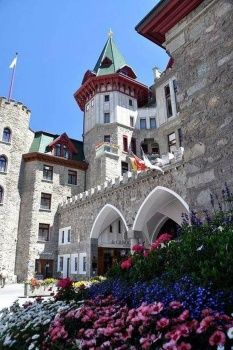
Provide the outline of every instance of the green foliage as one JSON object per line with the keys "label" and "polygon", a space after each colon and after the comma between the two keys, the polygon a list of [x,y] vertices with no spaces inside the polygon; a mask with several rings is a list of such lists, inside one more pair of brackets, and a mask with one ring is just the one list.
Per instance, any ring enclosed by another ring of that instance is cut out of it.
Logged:
{"label": "green foliage", "polygon": [[158,249],[151,250],[146,258],[141,254],[135,253],[132,258],[133,260],[133,266],[129,269],[123,271],[119,265],[115,266],[108,274],[109,277],[119,277],[131,282],[142,281],[148,281],[165,273],[169,283],[181,278],[184,275],[191,277],[200,284],[204,286],[212,284],[213,288],[231,290],[233,285],[233,271],[232,267],[233,255],[233,223],[228,223],[222,226],[217,226],[222,220],[217,214],[214,222],[206,223],[200,226],[192,226],[184,225],[181,234],[177,240],[172,241]]}

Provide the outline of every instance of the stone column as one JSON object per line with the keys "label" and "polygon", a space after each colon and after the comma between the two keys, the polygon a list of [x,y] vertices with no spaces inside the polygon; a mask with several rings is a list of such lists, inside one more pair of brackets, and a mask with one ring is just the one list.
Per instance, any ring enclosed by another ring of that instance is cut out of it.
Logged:
{"label": "stone column", "polygon": [[[91,238],[90,241],[90,247],[89,262],[88,277],[92,277],[96,275],[97,275],[98,257],[98,239],[96,238]],[[94,271],[92,264],[93,261],[93,257],[95,257],[96,263],[97,264],[96,268],[95,273],[93,273]]]}

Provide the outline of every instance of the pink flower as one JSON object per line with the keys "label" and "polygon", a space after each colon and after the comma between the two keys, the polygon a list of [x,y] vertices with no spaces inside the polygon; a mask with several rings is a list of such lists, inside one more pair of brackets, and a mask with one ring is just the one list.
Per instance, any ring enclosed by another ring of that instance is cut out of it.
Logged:
{"label": "pink flower", "polygon": [[69,288],[71,287],[73,282],[72,280],[68,278],[63,278],[65,279],[59,279],[57,283],[57,286],[60,288]]}
{"label": "pink flower", "polygon": [[178,347],[178,350],[191,350],[192,348],[191,344],[189,343],[182,342]]}
{"label": "pink flower", "polygon": [[178,309],[182,307],[182,303],[181,303],[178,301],[173,301],[169,303],[170,308],[174,310]]}
{"label": "pink flower", "polygon": [[127,270],[131,268],[132,266],[132,258],[129,257],[128,259],[123,261],[121,264],[121,269],[123,270]]}
{"label": "pink flower", "polygon": [[157,321],[157,329],[161,329],[166,327],[168,326],[170,321],[168,320],[170,319],[165,318],[161,318],[161,319]]}
{"label": "pink flower", "polygon": [[163,348],[161,349],[168,350],[178,350],[177,345],[176,347],[176,342],[172,340],[170,342],[163,344]]}
{"label": "pink flower", "polygon": [[137,253],[143,253],[144,249],[144,246],[137,244],[138,245],[134,245],[132,248],[133,251]]}
{"label": "pink flower", "polygon": [[172,235],[167,233],[164,233],[162,234],[158,237],[156,241],[160,242],[158,243],[163,243],[167,242],[171,240],[173,236]]}
{"label": "pink flower", "polygon": [[189,316],[189,310],[184,310],[178,318],[178,320],[185,321]]}
{"label": "pink flower", "polygon": [[209,339],[209,344],[212,346],[221,345],[223,346],[225,344],[226,338],[225,334],[221,331],[215,331],[211,336]]}

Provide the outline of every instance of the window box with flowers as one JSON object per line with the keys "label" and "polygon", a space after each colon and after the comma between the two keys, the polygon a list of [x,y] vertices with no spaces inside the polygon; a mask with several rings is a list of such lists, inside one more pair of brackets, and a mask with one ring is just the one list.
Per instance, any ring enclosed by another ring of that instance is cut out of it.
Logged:
{"label": "window box with flowers", "polygon": [[57,280],[52,278],[48,278],[43,280],[39,280],[35,278],[33,278],[29,280],[24,282],[24,295],[25,297],[44,296],[48,296],[52,295],[56,292],[57,288],[56,286],[57,282]]}

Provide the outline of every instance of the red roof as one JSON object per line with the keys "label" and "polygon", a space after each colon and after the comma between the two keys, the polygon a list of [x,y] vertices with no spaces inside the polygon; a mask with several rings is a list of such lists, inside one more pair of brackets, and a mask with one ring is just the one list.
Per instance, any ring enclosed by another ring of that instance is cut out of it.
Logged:
{"label": "red roof", "polygon": [[135,28],[137,32],[160,46],[162,46],[165,41],[165,34],[181,20],[185,17],[192,11],[200,4],[205,0],[161,0],[141,21]]}

